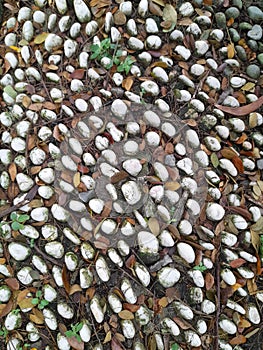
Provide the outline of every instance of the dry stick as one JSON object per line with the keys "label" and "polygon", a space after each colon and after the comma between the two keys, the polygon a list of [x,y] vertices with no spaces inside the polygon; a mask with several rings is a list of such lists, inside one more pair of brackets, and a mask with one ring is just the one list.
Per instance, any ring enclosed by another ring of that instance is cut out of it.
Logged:
{"label": "dry stick", "polygon": [[219,319],[221,306],[221,302],[220,297],[221,299],[220,286],[220,263],[219,259],[220,253],[220,244],[219,244],[217,256],[216,277],[216,282],[217,300],[217,306],[215,324],[215,335],[214,346],[214,350],[218,350],[219,348],[218,340],[219,338]]}
{"label": "dry stick", "polygon": [[37,245],[34,245],[34,249],[41,255],[46,259],[51,262],[55,265],[62,267],[63,266],[62,263],[59,262],[51,257],[50,257],[43,252]]}

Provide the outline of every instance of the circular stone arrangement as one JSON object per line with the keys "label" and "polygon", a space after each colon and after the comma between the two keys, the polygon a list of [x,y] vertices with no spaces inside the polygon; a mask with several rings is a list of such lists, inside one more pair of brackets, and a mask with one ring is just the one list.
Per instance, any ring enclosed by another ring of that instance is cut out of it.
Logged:
{"label": "circular stone arrangement", "polygon": [[[159,259],[155,245],[156,237],[164,242],[173,241],[180,234],[186,236],[192,233],[194,223],[199,216],[207,194],[207,184],[204,170],[207,164],[205,151],[200,150],[200,144],[197,134],[171,112],[162,112],[157,107],[121,101],[117,99],[111,105],[90,113],[76,123],[73,129],[65,131],[59,154],[55,162],[56,173],[55,187],[58,194],[58,202],[52,206],[51,211],[55,219],[67,223],[75,233],[99,246],[105,244],[104,248],[115,247],[123,241],[131,247],[139,245],[141,251],[147,251],[148,259]],[[211,216],[217,215],[211,207]]]}

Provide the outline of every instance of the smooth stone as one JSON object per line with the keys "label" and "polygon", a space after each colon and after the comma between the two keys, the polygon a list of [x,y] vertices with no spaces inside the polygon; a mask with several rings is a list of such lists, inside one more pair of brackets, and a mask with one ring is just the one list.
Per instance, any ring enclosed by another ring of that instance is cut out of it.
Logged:
{"label": "smooth stone", "polygon": [[159,36],[155,35],[152,35],[148,36],[145,43],[147,47],[148,48],[153,50],[157,50],[161,47],[162,43],[162,42]]}
{"label": "smooth stone", "polygon": [[220,327],[225,333],[230,334],[235,334],[237,330],[237,328],[235,324],[230,320],[226,318],[225,318],[221,320],[220,319],[219,324]]}
{"label": "smooth stone", "polygon": [[34,181],[28,176],[22,173],[18,173],[16,177],[16,180],[19,188],[22,192],[26,192],[32,188],[34,184]]}
{"label": "smooth stone", "polygon": [[21,243],[15,242],[11,242],[8,246],[8,250],[11,256],[17,261],[22,261],[26,260],[29,256],[31,252],[31,249],[23,244]]}
{"label": "smooth stone", "polygon": [[260,69],[258,65],[254,64],[250,64],[247,68],[246,71],[247,75],[252,78],[254,79],[258,79],[260,76]]}
{"label": "smooth stone", "polygon": [[231,18],[236,19],[240,16],[240,12],[238,8],[234,7],[230,7],[225,11],[225,15],[228,20]]}
{"label": "smooth stone", "polygon": [[158,96],[160,89],[159,91],[159,86],[153,81],[147,80],[142,83],[141,84],[141,89],[145,90],[145,92],[153,96]]}
{"label": "smooth stone", "polygon": [[219,161],[219,163],[220,167],[228,172],[231,176],[236,177],[238,174],[238,172],[236,168],[232,162],[231,161],[231,160],[225,158],[221,158]]}
{"label": "smooth stone", "polygon": [[263,12],[259,7],[255,6],[249,6],[247,9],[248,16],[250,17],[252,21],[257,22],[261,22],[263,19]]}
{"label": "smooth stone", "polygon": [[149,255],[156,255],[158,252],[159,246],[158,239],[151,233],[147,231],[140,231],[137,236],[139,248],[141,253]]}
{"label": "smooth stone", "polygon": [[195,253],[193,249],[189,244],[182,242],[181,242],[177,244],[177,249],[178,253],[180,256],[182,258],[187,262],[190,264],[192,264],[194,262],[195,258]]}
{"label": "smooth stone", "polygon": [[86,23],[90,21],[91,17],[91,13],[88,7],[84,1],[82,0],[73,0],[73,3],[76,16],[78,19],[80,23]]}
{"label": "smooth stone", "polygon": [[144,46],[143,42],[139,39],[135,37],[130,37],[128,41],[128,45],[130,48],[130,49],[138,51],[136,50],[141,50],[145,47]]}
{"label": "smooth stone", "polygon": [[226,28],[226,18],[225,13],[221,12],[216,12],[215,16],[216,24],[218,28],[222,28],[222,29]]}
{"label": "smooth stone", "polygon": [[55,258],[58,259],[62,258],[64,254],[64,248],[62,244],[60,242],[56,241],[54,241],[46,243],[45,248],[46,253]]}
{"label": "smooth stone", "polygon": [[139,160],[137,159],[129,159],[125,161],[124,161],[122,166],[129,174],[135,177],[139,174],[142,169],[142,166]]}
{"label": "smooth stone", "polygon": [[121,188],[123,195],[125,199],[129,205],[134,205],[139,202],[142,196],[142,194],[140,188],[136,182],[134,181],[128,181],[122,185]]}
{"label": "smooth stone", "polygon": [[47,37],[45,41],[45,48],[48,52],[52,52],[53,48],[58,47],[56,46],[61,46],[63,43],[63,39],[59,36],[55,34],[51,33],[47,36]]}
{"label": "smooth stone", "polygon": [[51,211],[54,218],[62,222],[66,222],[68,220],[69,216],[69,215],[68,211],[61,206],[57,204],[53,204],[52,208],[51,206]]}
{"label": "smooth stone", "polygon": [[259,25],[257,24],[253,26],[251,30],[247,33],[248,37],[252,39],[257,41],[260,40],[261,40],[263,32],[262,29],[263,28]]}
{"label": "smooth stone", "polygon": [[225,211],[223,207],[220,204],[216,203],[210,203],[207,205],[206,214],[208,219],[214,221],[219,221],[224,217]]}
{"label": "smooth stone", "polygon": [[182,57],[186,62],[191,56],[191,51],[185,47],[181,45],[177,45],[175,49],[174,48],[175,53]]}

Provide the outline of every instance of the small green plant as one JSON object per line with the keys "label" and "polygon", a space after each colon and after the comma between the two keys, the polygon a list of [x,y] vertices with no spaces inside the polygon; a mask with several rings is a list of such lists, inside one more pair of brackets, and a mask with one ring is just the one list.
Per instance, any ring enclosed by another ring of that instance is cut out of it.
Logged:
{"label": "small green plant", "polygon": [[50,303],[47,300],[43,299],[42,290],[41,292],[40,290],[36,292],[36,297],[31,300],[33,301],[31,301],[33,305],[38,306],[38,309],[42,310],[45,307]]}
{"label": "small green plant", "polygon": [[117,68],[117,71],[120,72],[126,72],[124,73],[128,74],[130,70],[132,65],[135,61],[134,60],[131,56],[127,56],[124,60],[120,62]]}
{"label": "small green plant", "polygon": [[171,346],[171,350],[178,350],[180,348],[178,344],[179,343],[175,343]]}
{"label": "small green plant", "polygon": [[122,54],[123,56],[122,50],[118,50],[118,44],[112,43],[111,44],[110,38],[106,38],[99,43],[101,44],[93,44],[90,48],[92,53],[90,57],[91,60],[100,60],[104,57],[106,57],[110,59],[110,63],[105,67],[108,69],[112,68],[114,64],[115,65],[117,66],[117,71],[120,72],[125,72],[127,75],[131,69],[131,65],[136,61],[130,56],[125,57],[125,59],[122,59]]}
{"label": "small green plant", "polygon": [[198,270],[202,272],[206,271],[207,269],[207,267],[202,264],[204,263],[200,262],[200,264],[194,267],[193,266],[193,270]]}
{"label": "small green plant", "polygon": [[15,212],[10,213],[10,217],[11,221],[2,221],[0,224],[0,234],[3,234],[4,232],[4,228],[3,230],[4,225],[9,224],[11,224],[11,228],[15,231],[20,230],[24,228],[24,223],[31,218],[30,217],[30,216],[26,214],[19,214]]}
{"label": "small green plant", "polygon": [[111,58],[110,55],[110,51],[115,49],[116,45],[111,43],[109,38],[106,38],[99,43],[101,44],[94,44],[90,47],[92,54],[90,57],[91,61],[92,60],[98,59],[99,60],[105,57]]}
{"label": "small green plant", "polygon": [[83,322],[79,322],[81,323],[76,323],[75,325],[71,325],[71,330],[66,331],[65,333],[66,337],[70,338],[75,337],[78,342],[81,342],[81,338],[79,334],[79,332],[82,328],[83,326]]}
{"label": "small green plant", "polygon": [[8,334],[8,330],[3,326],[0,330],[0,337],[1,337],[5,339],[7,338]]}

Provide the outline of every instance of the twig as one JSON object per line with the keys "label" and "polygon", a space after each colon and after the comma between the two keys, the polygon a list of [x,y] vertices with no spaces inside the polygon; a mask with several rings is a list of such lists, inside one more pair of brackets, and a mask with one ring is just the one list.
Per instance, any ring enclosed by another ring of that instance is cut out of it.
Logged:
{"label": "twig", "polygon": [[[219,337],[219,320],[221,309],[221,303],[220,276],[220,263],[219,259],[220,253],[220,242],[219,245],[217,254],[217,258],[216,275],[216,284],[217,302],[217,307],[215,319],[215,331],[214,346],[214,350],[218,350],[219,349],[219,345],[218,341]],[[220,236],[219,239],[221,240]]]}
{"label": "twig", "polygon": [[37,245],[34,245],[34,249],[47,260],[54,264],[55,265],[62,267],[63,266],[62,263],[59,262],[51,257],[50,257],[43,252]]}

